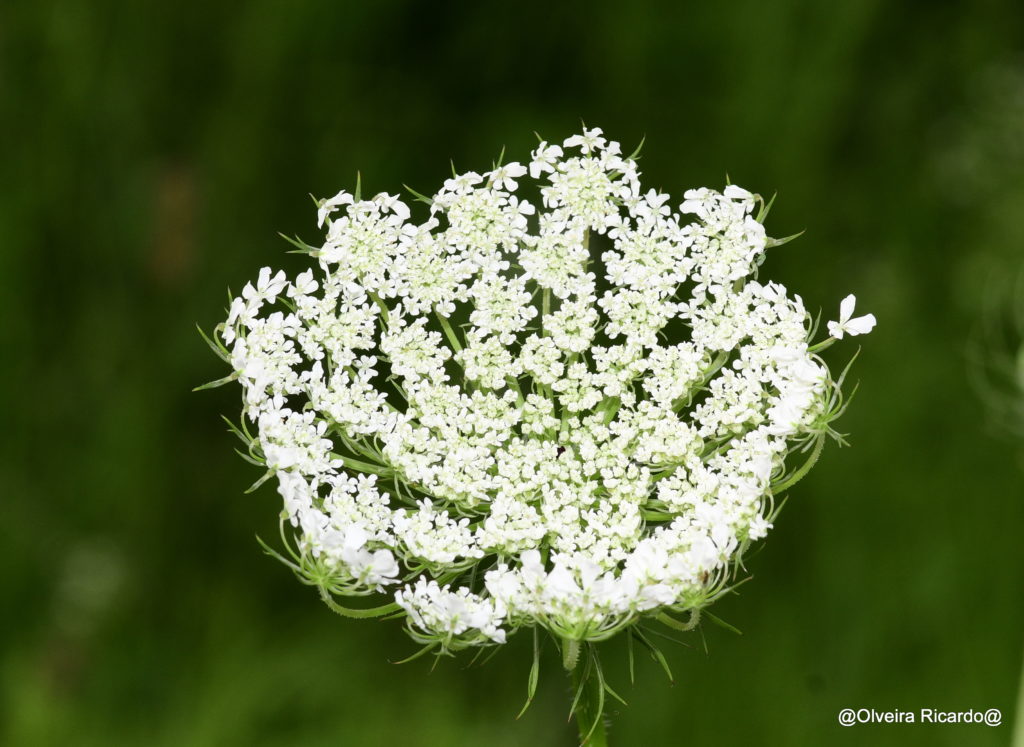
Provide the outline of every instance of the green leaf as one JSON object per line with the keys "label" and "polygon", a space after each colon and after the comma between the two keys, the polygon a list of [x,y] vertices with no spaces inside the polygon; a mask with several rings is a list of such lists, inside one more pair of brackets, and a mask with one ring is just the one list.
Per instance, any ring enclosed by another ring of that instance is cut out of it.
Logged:
{"label": "green leaf", "polygon": [[703,612],[710,620],[722,627],[738,635],[743,635],[742,631],[714,615],[706,610]]}
{"label": "green leaf", "polygon": [[861,348],[859,346],[851,358],[842,371],[837,381],[837,386],[841,388],[844,383],[849,371],[850,371],[853,364],[861,352]]}
{"label": "green leaf", "polygon": [[771,248],[783,245],[799,237],[804,234],[806,229],[803,231],[781,239],[769,238],[766,241],[766,248]]}
{"label": "green leaf", "polygon": [[533,702],[539,678],[540,652],[540,648],[537,628],[535,625],[533,629],[534,643],[534,651],[532,664],[528,679],[528,696],[526,701],[520,712],[515,718],[519,720]]}
{"label": "green leaf", "polygon": [[646,136],[645,134],[636,148],[625,160],[629,161],[632,160],[637,160],[645,142]]}
{"label": "green leaf", "polygon": [[665,672],[670,682],[674,683],[674,678],[667,661],[660,649],[647,639],[647,638],[638,628],[634,628],[631,632],[641,644],[646,647],[655,661],[659,663]]}
{"label": "green leaf", "polygon": [[417,201],[425,203],[429,206],[433,204],[432,199],[420,193],[414,189],[407,185],[403,184],[404,188],[410,193],[414,196]]}
{"label": "green leaf", "polygon": [[266,467],[266,463],[254,458],[248,454],[236,448],[233,450],[247,462],[255,466],[262,467]]}
{"label": "green leaf", "polygon": [[290,561],[271,547],[257,535],[255,535],[258,542],[266,554],[278,560],[296,572],[300,572],[300,568],[294,563]]}
{"label": "green leaf", "polygon": [[770,200],[766,204],[762,198],[761,207],[756,217],[756,221],[763,224],[765,219],[767,218],[777,196],[777,192],[772,195]]}
{"label": "green leaf", "polygon": [[220,415],[229,428],[229,432],[233,433],[237,437],[248,447],[252,444],[252,438],[247,435],[241,428],[233,423],[230,419],[223,415]]}
{"label": "green leaf", "polygon": [[[605,701],[605,688],[599,662],[593,653],[590,658],[593,660],[598,679],[597,696],[597,702],[594,715],[594,720],[592,726],[583,739],[584,744],[588,742],[590,738],[601,723],[603,717]],[[581,684],[586,685],[586,677]]]}
{"label": "green leaf", "polygon": [[291,245],[295,246],[298,251],[293,253],[300,253],[310,255],[314,255],[320,251],[320,250],[305,243],[297,236],[291,237],[279,232],[278,235]]}
{"label": "green leaf", "polygon": [[580,675],[574,670],[573,677],[579,677],[577,685],[572,703],[570,709],[570,716],[576,713],[578,707],[588,678],[591,664],[588,656],[582,675]]}
{"label": "green leaf", "polygon": [[434,643],[430,643],[412,655],[404,659],[394,662],[396,664],[404,664],[415,660],[423,656],[436,648],[440,644]]}
{"label": "green leaf", "polygon": [[236,372],[228,376],[199,386],[192,389],[193,392],[196,392],[219,387],[238,379],[239,374]]}
{"label": "green leaf", "polygon": [[225,362],[230,363],[231,357],[229,351],[218,341],[216,342],[208,336],[197,322],[196,328],[203,339],[215,354]]}
{"label": "green leaf", "polygon": [[249,494],[255,491],[260,487],[274,475],[274,470],[268,470],[261,478],[251,485],[248,489],[244,491],[245,494]]}
{"label": "green leaf", "polygon": [[[591,652],[594,662],[595,671],[598,678],[598,683],[601,689],[606,692],[625,706],[629,705],[608,683],[603,674],[603,670],[596,648],[592,647]],[[599,716],[603,711],[603,700],[602,698]]]}
{"label": "green leaf", "polygon": [[775,508],[767,518],[768,523],[773,523],[779,515],[789,499],[789,497],[787,494],[775,507]]}

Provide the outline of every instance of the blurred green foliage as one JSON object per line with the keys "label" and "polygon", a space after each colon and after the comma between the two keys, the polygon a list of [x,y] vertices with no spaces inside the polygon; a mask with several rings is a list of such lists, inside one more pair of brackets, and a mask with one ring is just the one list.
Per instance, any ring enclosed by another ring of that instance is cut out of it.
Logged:
{"label": "blurred green foliage", "polygon": [[1024,235],[1024,6],[1014,0],[921,3],[809,2],[457,4],[281,1],[141,3],[40,0],[0,6],[0,339],[5,421],[0,508],[0,743],[7,745],[568,745],[573,741],[564,676],[549,646],[536,703],[519,722],[531,643],[522,635],[485,666],[466,668],[470,658],[392,665],[414,649],[395,623],[340,620],[259,550],[253,534],[272,535],[280,501],[272,486],[241,494],[258,475],[238,458],[217,414],[238,412],[236,388],[191,394],[190,387],[225,374],[194,330],[222,319],[226,287],[238,288],[264,264],[301,268],[276,232],[317,236],[310,198],[353,186],[357,169],[370,192],[439,185],[453,160],[461,168],[484,168],[505,144],[511,157],[524,158],[537,132],[560,140],[586,120],[630,148],[645,135],[644,182],[670,191],[731,181],[778,198],[767,227],[777,237],[807,229],[804,237],[771,253],[764,269],[830,318],[848,291],[880,319],[854,368],[862,388],[842,424],[854,448],[827,450],[818,468],[796,488],[771,537],[747,566],[756,578],[714,610],[745,634],[710,627],[670,650],[674,686],[646,659],[629,687],[623,648],[609,645],[614,681],[631,705],[614,713],[613,744],[766,744],[991,745],[1008,743],[1011,725],[837,727],[839,708],[1001,708],[1012,719],[1024,626],[1020,447],[988,429],[985,411],[969,386],[965,349],[994,276],[1017,274]]}

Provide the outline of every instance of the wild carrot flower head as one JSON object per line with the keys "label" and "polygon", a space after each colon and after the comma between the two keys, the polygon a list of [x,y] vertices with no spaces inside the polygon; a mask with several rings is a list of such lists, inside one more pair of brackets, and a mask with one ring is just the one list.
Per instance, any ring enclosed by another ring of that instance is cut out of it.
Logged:
{"label": "wild carrot flower head", "polygon": [[[318,223],[327,232],[321,246],[306,248],[316,265],[292,279],[267,268],[233,300],[216,344],[245,392],[241,434],[252,457],[275,479],[294,544],[289,563],[329,601],[338,596],[390,595],[394,602],[376,611],[404,611],[413,637],[446,650],[500,643],[522,626],[541,626],[563,639],[596,642],[643,618],[699,610],[721,593],[744,549],[771,529],[774,496],[800,478],[815,458],[843,399],[827,368],[811,345],[812,323],[800,297],[756,275],[770,241],[761,222],[768,209],[760,198],[737,186],[686,191],[681,203],[641,184],[636,162],[594,128],[556,145],[541,141],[529,160],[452,176],[417,215],[398,196],[340,193],[318,204]],[[875,319],[853,318],[852,296],[829,328],[837,338],[869,331]],[[796,449],[808,455],[787,470],[786,455]]]}

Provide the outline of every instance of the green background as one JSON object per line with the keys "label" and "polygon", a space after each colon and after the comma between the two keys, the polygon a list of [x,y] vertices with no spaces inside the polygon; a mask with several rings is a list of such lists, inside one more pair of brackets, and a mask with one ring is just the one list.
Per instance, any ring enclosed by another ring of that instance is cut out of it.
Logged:
{"label": "green background", "polygon": [[[763,276],[783,282],[831,319],[847,292],[880,320],[872,335],[829,350],[828,361],[840,367],[862,341],[858,396],[840,424],[853,448],[828,448],[817,469],[795,489],[773,533],[747,565],[755,579],[714,609],[744,635],[712,626],[667,649],[676,680],[671,686],[654,662],[642,658],[630,687],[622,646],[607,647],[613,682],[631,705],[614,709],[611,741],[619,745],[998,745],[1009,744],[1024,640],[1021,442],[991,426],[1014,402],[972,385],[971,341],[1006,300],[1024,251],[1024,6],[1011,0],[921,3],[833,2],[443,4],[406,2],[81,2],[42,0],[0,7],[0,351],[4,424],[0,464],[0,743],[7,745],[573,745],[565,677],[548,645],[537,701],[518,722],[530,659],[530,637],[520,634],[485,666],[468,667],[469,657],[392,665],[415,649],[396,623],[340,620],[258,548],[254,534],[272,535],[281,501],[271,486],[243,495],[258,473],[236,456],[219,416],[239,411],[237,387],[192,394],[191,387],[227,373],[195,331],[223,319],[227,287],[237,290],[264,265],[303,268],[276,233],[317,236],[310,194],[328,197],[363,174],[364,191],[433,190],[450,168],[485,169],[504,144],[511,159],[526,159],[536,131],[556,141],[578,130],[581,118],[631,148],[645,135],[643,182],[672,192],[733,182],[779,198],[767,225],[772,235],[806,234],[769,254]],[[842,708],[1003,710],[1004,726],[837,726],[836,713]],[[982,335],[987,356],[1015,342],[1012,327],[996,342]]]}

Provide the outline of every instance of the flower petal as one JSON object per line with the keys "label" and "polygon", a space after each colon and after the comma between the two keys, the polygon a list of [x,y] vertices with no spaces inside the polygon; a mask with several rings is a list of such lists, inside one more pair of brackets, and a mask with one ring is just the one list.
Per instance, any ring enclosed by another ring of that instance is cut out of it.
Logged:
{"label": "flower petal", "polygon": [[855,295],[851,294],[843,299],[840,306],[840,315],[839,322],[842,326],[850,319],[855,309],[856,301]]}
{"label": "flower petal", "polygon": [[867,334],[873,329],[876,324],[876,317],[872,314],[868,314],[857,318],[849,320],[845,325],[846,331],[851,335]]}

